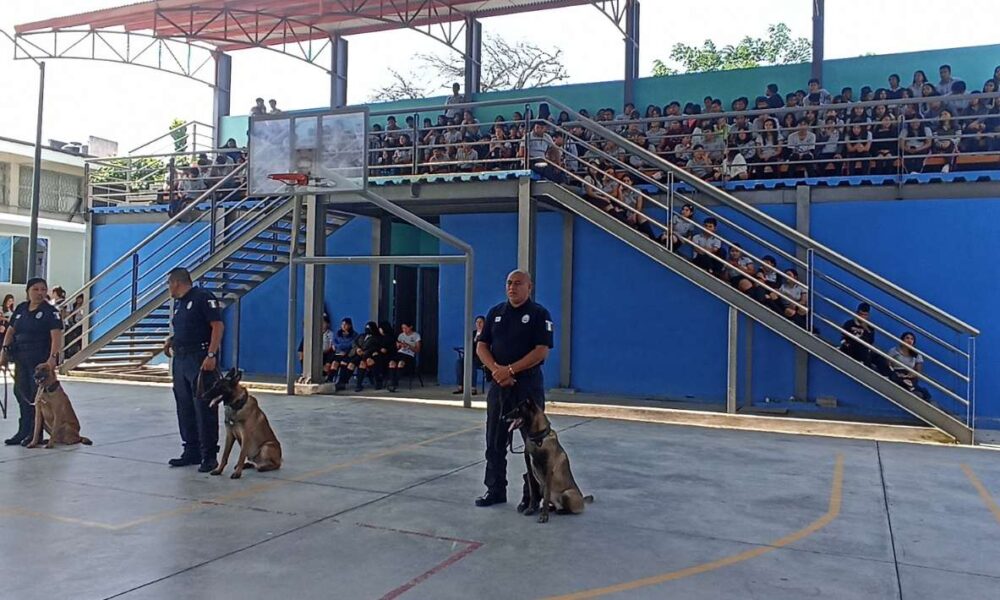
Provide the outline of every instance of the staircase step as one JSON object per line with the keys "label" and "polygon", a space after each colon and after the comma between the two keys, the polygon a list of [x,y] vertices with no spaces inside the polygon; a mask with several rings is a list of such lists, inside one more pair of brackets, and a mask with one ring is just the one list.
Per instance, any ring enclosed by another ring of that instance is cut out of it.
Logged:
{"label": "staircase step", "polygon": [[89,362],[110,362],[125,361],[142,360],[150,358],[156,353],[152,352],[127,352],[120,350],[106,351],[103,349],[86,360]]}
{"label": "staircase step", "polygon": [[[279,260],[271,260],[255,259],[240,257],[231,257],[225,262],[238,263],[242,263],[254,265],[269,266],[282,266],[287,265],[287,260],[283,261]],[[287,253],[283,255],[287,258]]]}
{"label": "staircase step", "polygon": [[[117,352],[140,353],[158,352],[162,350],[163,346],[163,340],[160,340],[159,343],[149,344],[137,344],[130,342],[110,342],[104,347],[111,351]],[[103,350],[98,352],[99,356]]]}

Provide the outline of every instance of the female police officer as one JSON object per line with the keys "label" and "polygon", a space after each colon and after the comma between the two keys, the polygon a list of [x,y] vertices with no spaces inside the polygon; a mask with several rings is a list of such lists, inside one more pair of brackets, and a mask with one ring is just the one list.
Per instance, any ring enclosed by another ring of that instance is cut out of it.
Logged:
{"label": "female police officer", "polygon": [[[553,345],[553,325],[548,310],[531,300],[532,281],[528,273],[517,270],[508,275],[506,285],[508,300],[492,308],[487,314],[485,327],[478,340],[476,352],[483,365],[490,369],[493,381],[487,397],[486,460],[485,484],[488,492],[476,499],[476,506],[487,506],[506,502],[506,465],[507,427],[503,420],[504,413],[516,407],[521,400],[530,399],[544,409],[544,392],[541,366]],[[529,487],[537,493],[538,485],[531,474],[530,465],[524,483],[522,500],[517,508],[520,513],[529,507]]]}
{"label": "female police officer", "polygon": [[62,331],[63,325],[58,309],[46,301],[48,290],[46,280],[32,277],[26,284],[28,300],[16,306],[3,340],[3,347],[0,353],[0,368],[5,368],[12,357],[15,362],[15,374],[14,389],[20,412],[18,432],[3,443],[7,445],[27,445],[32,437],[34,422],[34,404],[37,388],[33,375],[36,366],[46,362],[54,368],[57,364],[62,345]]}

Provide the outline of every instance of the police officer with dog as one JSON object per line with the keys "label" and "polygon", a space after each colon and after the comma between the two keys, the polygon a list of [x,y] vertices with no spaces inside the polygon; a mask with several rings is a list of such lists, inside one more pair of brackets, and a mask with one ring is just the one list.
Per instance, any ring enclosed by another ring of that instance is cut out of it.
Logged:
{"label": "police officer with dog", "polygon": [[58,362],[63,340],[63,324],[58,309],[46,300],[48,290],[46,281],[41,278],[31,278],[26,284],[28,300],[18,305],[11,316],[10,323],[3,340],[3,347],[0,353],[0,368],[6,369],[10,360],[15,361],[14,391],[19,407],[18,433],[4,441],[5,445],[27,445],[32,440],[35,416],[35,400],[38,386],[33,378],[35,367],[42,363],[47,363],[54,368]]}
{"label": "police officer with dog", "polygon": [[164,353],[173,358],[172,371],[174,392],[180,433],[183,443],[183,455],[168,462],[172,468],[200,464],[199,472],[207,473],[217,468],[218,441],[219,431],[218,408],[212,408],[206,400],[200,397],[200,390],[207,390],[213,385],[218,368],[217,356],[222,340],[224,329],[219,301],[210,292],[194,286],[189,271],[183,268],[175,268],[169,272],[168,286],[171,297],[175,300],[172,322],[173,334],[165,344]]}
{"label": "police officer with dog", "polygon": [[[506,283],[507,301],[495,306],[488,312],[484,329],[476,345],[477,355],[492,375],[492,382],[487,398],[487,405],[485,494],[475,500],[476,505],[482,507],[506,502],[506,457],[509,435],[504,415],[526,399],[534,401],[540,408],[544,409],[544,389],[541,367],[553,345],[553,324],[548,310],[531,300],[532,284],[531,276],[526,271],[516,270],[508,275]],[[532,490],[535,498],[539,498],[538,487],[528,464],[518,513],[528,509]]]}

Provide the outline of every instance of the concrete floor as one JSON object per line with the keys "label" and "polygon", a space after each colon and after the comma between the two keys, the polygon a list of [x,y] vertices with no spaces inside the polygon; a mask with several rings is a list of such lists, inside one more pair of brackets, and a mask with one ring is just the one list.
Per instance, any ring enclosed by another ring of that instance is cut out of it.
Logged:
{"label": "concrete floor", "polygon": [[[514,503],[483,509],[471,503],[482,490],[483,412],[472,410],[351,398],[258,396],[282,442],[286,463],[280,471],[263,475],[248,470],[241,481],[198,474],[193,468],[169,469],[164,462],[180,450],[169,388],[67,382],[91,446],[57,450],[0,448],[0,596],[150,599],[420,599],[590,598],[934,599],[950,595],[983,600],[1000,598],[1000,454],[989,450],[894,444],[553,416],[579,484],[597,499],[582,516],[554,516],[545,526],[515,513]],[[518,480],[523,467],[518,456],[511,462],[511,481]]]}

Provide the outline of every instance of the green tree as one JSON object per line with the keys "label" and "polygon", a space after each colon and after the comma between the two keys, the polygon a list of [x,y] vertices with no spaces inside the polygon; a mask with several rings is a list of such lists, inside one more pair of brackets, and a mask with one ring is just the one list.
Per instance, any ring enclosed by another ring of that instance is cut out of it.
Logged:
{"label": "green tree", "polygon": [[164,162],[156,158],[117,158],[102,161],[102,166],[90,172],[90,185],[105,184],[105,187],[125,188],[126,182],[130,182],[128,186],[132,191],[149,190],[159,186],[166,177],[166,166]]}
{"label": "green tree", "polygon": [[653,76],[667,76],[685,72],[690,73],[740,69],[779,64],[791,64],[807,62],[811,59],[812,50],[811,41],[803,37],[793,38],[788,25],[779,22],[768,27],[766,36],[762,38],[746,36],[737,44],[718,48],[712,40],[705,40],[701,47],[677,43],[672,48],[670,58],[681,64],[682,70],[676,70],[669,67],[660,59],[654,60]]}
{"label": "green tree", "polygon": [[169,125],[169,132],[174,141],[174,153],[182,153],[188,150],[188,137],[187,128],[184,120],[178,118],[174,118]]}

